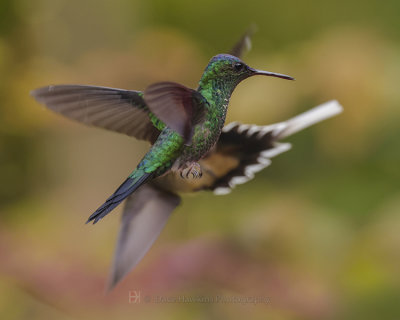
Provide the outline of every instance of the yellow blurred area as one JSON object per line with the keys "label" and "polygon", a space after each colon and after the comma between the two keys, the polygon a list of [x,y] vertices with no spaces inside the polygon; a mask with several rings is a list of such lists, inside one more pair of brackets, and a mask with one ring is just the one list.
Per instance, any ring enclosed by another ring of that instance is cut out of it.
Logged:
{"label": "yellow blurred area", "polygon": [[[0,319],[107,319],[111,318],[182,319],[400,319],[398,304],[400,296],[400,145],[400,94],[398,76],[400,72],[399,1],[378,1],[340,0],[328,3],[311,0],[300,3],[293,1],[207,1],[190,3],[181,0],[51,1],[0,0],[0,233]],[[208,61],[215,54],[227,51],[252,22],[259,27],[253,38],[253,49],[243,59],[253,67],[295,76],[295,82],[264,78],[252,78],[240,84],[231,99],[227,120],[264,125],[284,120],[327,100],[336,99],[344,106],[344,113],[291,137],[292,150],[273,159],[273,163],[252,181],[236,188],[230,195],[217,197],[207,192],[186,196],[149,252],[131,274],[110,295],[104,293],[121,211],[121,207],[94,226],[84,224],[87,218],[128,175],[148,149],[147,144],[125,136],[84,126],[54,114],[33,100],[29,92],[38,87],[51,84],[88,84],[139,90],[156,81],[175,81],[195,88]],[[144,296],[225,297],[268,297],[269,303],[145,303]],[[142,293],[141,304],[128,303],[131,291]]]}

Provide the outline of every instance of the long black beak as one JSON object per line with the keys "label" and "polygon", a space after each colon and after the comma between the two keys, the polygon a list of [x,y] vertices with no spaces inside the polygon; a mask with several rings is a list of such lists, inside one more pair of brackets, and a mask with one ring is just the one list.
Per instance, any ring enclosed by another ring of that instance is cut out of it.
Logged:
{"label": "long black beak", "polygon": [[276,77],[288,80],[296,80],[292,77],[287,75],[271,72],[260,70],[252,69],[253,73],[252,75],[260,75]]}

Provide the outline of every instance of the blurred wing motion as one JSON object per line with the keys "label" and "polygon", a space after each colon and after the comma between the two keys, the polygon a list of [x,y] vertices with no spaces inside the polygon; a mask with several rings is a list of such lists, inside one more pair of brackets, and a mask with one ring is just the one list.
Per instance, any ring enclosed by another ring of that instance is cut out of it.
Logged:
{"label": "blurred wing motion", "polygon": [[215,194],[228,194],[235,185],[244,183],[253,178],[255,173],[267,167],[271,162],[271,158],[290,149],[291,145],[287,143],[282,143],[278,141],[316,123],[339,114],[343,109],[337,101],[330,101],[284,122],[265,126],[231,123],[225,126],[219,140],[213,150],[204,158],[200,162],[203,172],[202,179],[182,179],[179,173],[171,171],[167,174],[158,178],[143,186],[129,197],[125,207],[112,270],[109,288],[113,288],[141,259],[148,250],[161,231],[171,213],[180,202],[180,198],[173,193],[198,191],[203,190],[213,190]]}
{"label": "blurred wing motion", "polygon": [[159,189],[149,184],[145,184],[134,193],[128,197],[124,208],[120,230],[108,287],[110,291],[137,263],[138,263],[149,249],[160,233],[171,213],[180,204],[180,197],[174,194]]}
{"label": "blurred wing motion", "polygon": [[242,36],[239,40],[229,52],[229,54],[230,54],[239,58],[243,58],[241,57],[247,52],[251,50],[251,38],[256,30],[256,29],[255,25],[252,25]]}
{"label": "blurred wing motion", "polygon": [[104,87],[80,85],[55,85],[37,89],[31,92],[32,96],[39,102],[44,104],[50,109],[67,117],[86,124],[122,133],[143,140],[154,142],[160,133],[158,129],[154,127],[149,117],[149,111],[142,97],[144,93],[137,91],[127,90]]}

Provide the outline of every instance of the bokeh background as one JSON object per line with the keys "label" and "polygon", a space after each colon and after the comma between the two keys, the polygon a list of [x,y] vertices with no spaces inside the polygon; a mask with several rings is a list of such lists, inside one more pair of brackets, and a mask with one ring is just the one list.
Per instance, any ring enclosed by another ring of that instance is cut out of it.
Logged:
{"label": "bokeh background", "polygon": [[[78,1],[56,0],[0,0],[0,314],[2,319],[120,319],[138,317],[149,319],[400,319],[400,169],[400,107],[400,2],[396,0],[264,1],[100,0]],[[253,49],[244,60],[254,67],[289,74],[297,78],[296,83],[276,79],[252,78],[242,83],[233,94],[227,120],[263,124],[281,121],[327,100],[338,99],[345,108],[344,113],[292,137],[293,149],[277,158],[251,182],[236,188],[230,195],[217,197],[207,193],[184,197],[183,205],[173,214],[161,236],[137,268],[112,292],[105,296],[104,291],[120,217],[121,207],[95,226],[83,224],[87,218],[125,178],[148,148],[148,144],[114,133],[86,127],[49,112],[28,95],[32,89],[49,84],[76,83],[128,88],[140,90],[155,81],[170,80],[194,87],[210,57],[228,50],[252,22],[259,29],[253,38]],[[226,297],[267,297],[270,302],[262,304],[218,303],[145,303],[144,296]],[[129,303],[129,291],[140,292],[142,303]]]}

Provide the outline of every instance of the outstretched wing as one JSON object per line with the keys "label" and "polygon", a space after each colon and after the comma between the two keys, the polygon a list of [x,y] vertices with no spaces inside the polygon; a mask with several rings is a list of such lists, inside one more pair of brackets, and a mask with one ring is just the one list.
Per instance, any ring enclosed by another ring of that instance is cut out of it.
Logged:
{"label": "outstretched wing", "polygon": [[123,213],[120,229],[108,286],[110,290],[140,261],[156,239],[162,230],[172,212],[180,204],[180,197],[174,194],[158,189],[150,184],[146,184],[141,187],[127,199]]}
{"label": "outstretched wing", "polygon": [[272,158],[290,149],[291,143],[283,143],[279,141],[307,127],[336,115],[342,111],[341,105],[336,101],[330,101],[286,121],[266,126],[242,124],[234,122],[225,126],[216,145],[212,151],[199,161],[203,172],[202,179],[182,179],[178,173],[172,172],[158,178],[154,182],[164,189],[176,192],[190,192],[202,190],[211,190],[216,194],[220,195],[229,193],[236,185],[245,183],[253,178],[255,173],[270,165]]}
{"label": "outstretched wing", "polygon": [[142,140],[146,140],[152,143],[156,140],[160,132],[152,123],[149,117],[149,111],[143,99],[143,93],[138,91],[126,90],[104,87],[80,85],[56,85],[39,88],[31,92],[32,96],[39,102],[44,104],[50,109],[67,117],[86,124],[122,133]]}

